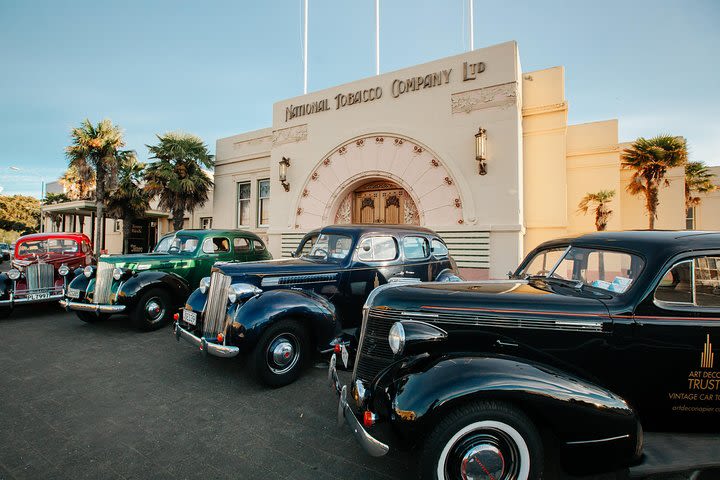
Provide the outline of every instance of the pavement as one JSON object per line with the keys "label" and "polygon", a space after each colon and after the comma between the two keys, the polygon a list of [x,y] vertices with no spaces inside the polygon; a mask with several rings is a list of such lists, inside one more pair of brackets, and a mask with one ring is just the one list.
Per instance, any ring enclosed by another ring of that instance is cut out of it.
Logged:
{"label": "pavement", "polygon": [[[243,360],[206,357],[184,342],[176,343],[169,327],[150,333],[137,332],[123,316],[89,325],[52,304],[15,309],[14,314],[0,323],[0,479],[192,479],[411,479],[416,477],[417,454],[394,452],[383,458],[368,457],[355,442],[348,428],[335,425],[337,400],[326,380],[326,366],[321,364],[307,370],[298,382],[280,389],[267,389],[251,379]],[[550,464],[546,479],[580,479],[566,475]],[[615,474],[581,477],[585,480],[608,480],[618,478]],[[688,476],[653,476],[654,480],[678,480],[692,478]],[[346,381],[349,374],[341,372],[341,380]]]}

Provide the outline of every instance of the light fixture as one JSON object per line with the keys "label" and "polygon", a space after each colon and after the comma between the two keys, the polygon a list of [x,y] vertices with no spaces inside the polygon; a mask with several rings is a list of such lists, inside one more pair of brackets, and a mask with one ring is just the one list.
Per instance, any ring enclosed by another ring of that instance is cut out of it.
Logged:
{"label": "light fixture", "polygon": [[480,127],[477,134],[475,134],[475,146],[476,160],[478,163],[479,174],[484,176],[487,172],[486,167],[486,152],[487,136],[485,128]]}
{"label": "light fixture", "polygon": [[290,165],[290,160],[286,157],[282,157],[282,159],[279,163],[279,178],[280,182],[283,186],[286,192],[289,192],[290,186],[289,182],[287,180],[287,171]]}

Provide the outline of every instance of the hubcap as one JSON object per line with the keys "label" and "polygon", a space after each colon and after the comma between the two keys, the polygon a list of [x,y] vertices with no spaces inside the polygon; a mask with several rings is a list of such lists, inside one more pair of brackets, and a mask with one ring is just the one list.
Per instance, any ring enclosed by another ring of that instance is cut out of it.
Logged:
{"label": "hubcap", "polygon": [[298,349],[298,340],[293,334],[286,333],[277,336],[270,342],[267,351],[268,366],[273,373],[278,374],[283,374],[292,369],[297,364],[300,355]]}
{"label": "hubcap", "polygon": [[462,460],[461,467],[461,473],[463,480],[488,480],[501,479],[504,472],[505,464],[504,458],[501,451],[493,445],[487,444],[480,444],[468,450]]}
{"label": "hubcap", "polygon": [[163,306],[159,299],[154,298],[146,303],[145,309],[147,317],[151,320],[155,321],[163,316],[164,310]]}

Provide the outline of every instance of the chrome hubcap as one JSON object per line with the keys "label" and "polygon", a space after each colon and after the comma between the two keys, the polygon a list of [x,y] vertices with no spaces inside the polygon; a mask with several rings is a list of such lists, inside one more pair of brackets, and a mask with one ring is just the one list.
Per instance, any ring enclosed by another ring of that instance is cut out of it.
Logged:
{"label": "chrome hubcap", "polygon": [[504,473],[505,465],[505,461],[501,451],[493,445],[487,444],[482,444],[474,447],[467,451],[461,462],[461,473],[463,480],[493,480],[501,478]]}
{"label": "chrome hubcap", "polygon": [[156,299],[152,299],[148,301],[145,307],[146,314],[148,318],[154,321],[161,317],[164,312],[164,309],[161,303]]}
{"label": "chrome hubcap", "polygon": [[299,352],[297,351],[298,341],[294,335],[290,334],[283,334],[278,336],[270,342],[267,352],[268,361],[268,365],[271,371],[276,374],[283,374],[290,370],[297,364],[299,357]]}

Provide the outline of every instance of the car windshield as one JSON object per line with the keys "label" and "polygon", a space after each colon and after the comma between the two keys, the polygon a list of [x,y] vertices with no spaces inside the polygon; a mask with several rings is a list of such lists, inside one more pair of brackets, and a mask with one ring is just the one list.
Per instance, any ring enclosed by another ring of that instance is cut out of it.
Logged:
{"label": "car windshield", "polygon": [[50,256],[76,253],[80,251],[80,246],[76,240],[68,238],[52,238],[48,239],[30,240],[19,243],[17,247],[18,255],[22,257],[31,256],[49,255]]}
{"label": "car windshield", "polygon": [[351,237],[343,235],[322,233],[318,237],[309,253],[302,256],[306,258],[325,260],[336,263],[346,259],[350,252],[352,241]]}
{"label": "car windshield", "polygon": [[537,253],[527,264],[520,276],[525,277],[543,277],[573,282],[579,285],[585,285],[616,293],[625,293],[637,278],[645,264],[639,256],[627,253],[593,248],[567,247],[544,250]]}
{"label": "car windshield", "polygon": [[195,252],[199,244],[199,240],[197,238],[188,236],[180,236],[176,235],[162,238],[155,247],[154,252],[161,253],[181,253],[190,254]]}

